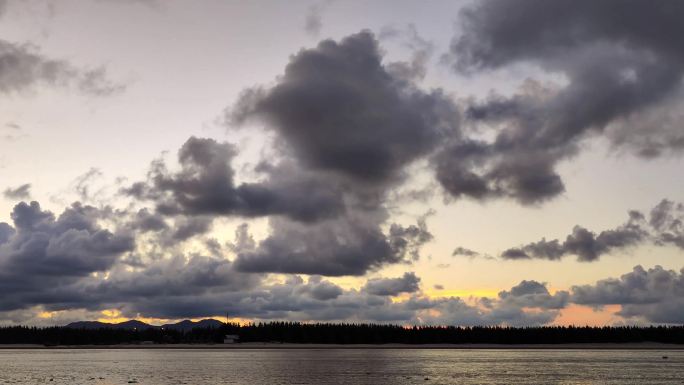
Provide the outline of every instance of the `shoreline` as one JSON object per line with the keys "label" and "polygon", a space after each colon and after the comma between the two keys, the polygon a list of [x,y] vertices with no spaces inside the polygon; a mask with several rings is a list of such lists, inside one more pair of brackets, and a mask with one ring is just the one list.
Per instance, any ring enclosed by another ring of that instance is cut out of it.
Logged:
{"label": "shoreline", "polygon": [[334,350],[389,349],[407,350],[418,349],[465,350],[597,350],[684,350],[684,344],[644,343],[580,343],[558,344],[309,344],[287,343],[238,343],[234,344],[129,344],[109,345],[62,345],[52,346],[23,344],[11,345],[0,345],[0,350],[124,350],[128,349],[139,350],[286,350]]}

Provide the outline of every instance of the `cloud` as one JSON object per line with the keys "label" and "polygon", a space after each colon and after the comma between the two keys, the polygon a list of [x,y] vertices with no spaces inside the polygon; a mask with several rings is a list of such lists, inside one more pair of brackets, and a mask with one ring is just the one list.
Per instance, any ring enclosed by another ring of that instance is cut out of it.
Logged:
{"label": "cloud", "polygon": [[633,267],[633,271],[623,275],[618,279],[612,278],[599,281],[592,285],[572,286],[572,302],[579,304],[592,306],[621,305],[621,309],[616,314],[628,319],[639,319],[654,323],[664,323],[679,324],[684,323],[684,275],[684,268],[678,273],[672,270],[667,270],[660,266],[646,270],[641,265]]}
{"label": "cloud", "polygon": [[312,276],[309,278],[308,285],[301,291],[309,295],[314,299],[323,301],[335,299],[336,298],[343,294],[343,289],[336,285],[328,281],[323,280],[320,276]]}
{"label": "cloud", "polygon": [[452,256],[457,256],[476,257],[480,256],[480,253],[476,251],[466,248],[458,246],[452,253]]}
{"label": "cloud", "polygon": [[177,172],[170,171],[164,161],[158,160],[153,163],[146,182],[137,182],[125,189],[123,193],[142,199],[156,202],[158,212],[167,215],[219,215],[253,217],[273,215],[284,215],[296,220],[308,222],[336,216],[344,210],[344,203],[338,185],[332,181],[324,181],[311,174],[286,164],[275,166],[262,164],[259,170],[268,176],[263,182],[236,184],[232,162],[238,151],[233,145],[212,139],[191,137],[183,145],[178,152],[178,161],[182,169]]}
{"label": "cloud", "polygon": [[[413,225],[394,223],[391,193],[406,180],[408,169],[419,161],[434,169],[438,182],[454,197],[514,199],[528,205],[556,197],[565,188],[555,166],[580,151],[580,140],[594,131],[593,115],[580,122],[564,110],[562,101],[578,102],[573,98],[590,83],[575,81],[574,64],[542,60],[544,68],[569,74],[570,88],[546,88],[531,80],[512,98],[494,94],[486,100],[472,103],[464,112],[468,128],[461,126],[462,115],[453,101],[440,90],[425,91],[416,86],[425,58],[415,57],[404,65],[384,62],[380,45],[372,33],[365,31],[337,41],[329,40],[293,55],[284,72],[272,85],[248,89],[228,114],[233,123],[247,126],[247,121],[260,120],[275,137],[277,156],[254,167],[254,179],[243,179],[236,166],[237,146],[207,138],[190,137],[177,152],[177,166],[160,158],[152,163],[146,178],[127,187],[123,192],[136,200],[123,210],[75,204],[58,217],[34,203],[16,205],[12,224],[0,223],[0,290],[13,295],[0,298],[0,309],[14,311],[33,309],[92,312],[115,308],[128,317],[186,318],[224,314],[257,319],[330,320],[477,325],[531,325],[551,323],[572,300],[588,301],[579,289],[550,293],[545,283],[526,280],[493,298],[427,298],[420,290],[420,278],[412,272],[400,277],[368,280],[360,289],[345,289],[322,276],[360,276],[388,265],[418,261],[422,247],[433,239],[423,216]],[[628,223],[596,234],[578,225],[564,240],[544,240],[505,251],[502,258],[538,258],[556,260],[572,254],[584,261],[596,261],[603,255],[648,241],[682,247],[682,205],[664,200],[647,216],[631,213]],[[255,241],[246,223],[235,228],[235,241],[226,245],[206,235],[217,218],[267,218],[269,234]],[[654,308],[635,308],[625,302],[625,317],[656,317]],[[92,196],[89,179],[99,173],[92,169],[76,186],[84,201]],[[492,125],[494,136],[476,135],[470,130],[477,124]],[[459,69],[482,70],[495,66],[474,61],[459,65]],[[477,252],[459,246],[453,254],[479,256]],[[624,73],[625,82],[641,75],[641,66],[635,74]],[[603,120],[607,126],[617,120],[613,115]],[[632,60],[627,48],[622,58]],[[307,280],[292,274],[310,274]],[[586,64],[577,57],[578,69]]]}
{"label": "cloud", "polygon": [[235,263],[238,270],[246,272],[260,272],[317,274],[329,276],[360,275],[383,266],[417,258],[420,247],[431,237],[425,228],[414,226],[405,227],[395,224],[390,227],[390,234],[384,234],[379,227],[378,219],[373,215],[356,213],[333,220],[329,220],[313,224],[300,223],[274,218],[270,219],[271,234],[265,239],[259,242],[255,249],[239,252]]}
{"label": "cloud", "polygon": [[53,86],[65,86],[74,88],[86,94],[99,96],[108,95],[121,91],[123,86],[109,81],[104,67],[87,70],[79,68],[67,61],[50,59],[41,54],[35,47],[27,44],[20,45],[0,39],[0,93],[14,93],[29,89],[41,84],[45,84]]}
{"label": "cloud", "polygon": [[237,250],[236,267],[246,272],[270,272],[333,275],[358,275],[387,264],[419,259],[421,246],[433,239],[422,216],[415,225],[388,224],[388,231],[382,230],[389,216],[384,204],[387,192],[385,186],[371,186],[337,175],[303,167],[292,160],[285,159],[276,164],[261,162],[256,169],[264,178],[254,182],[236,184],[236,175],[231,163],[236,154],[235,146],[210,139],[190,137],[178,152],[179,171],[171,171],[163,160],[153,162],[146,181],[135,183],[123,190],[124,194],[155,203],[155,212],[141,211],[131,221],[131,226],[148,232],[152,225],[164,235],[164,226],[168,226],[160,216],[174,218],[176,230],[166,241],[178,242],[200,234],[210,228],[211,220],[217,216],[268,217],[271,233],[252,248]]}
{"label": "cloud", "polygon": [[327,0],[317,3],[313,4],[307,8],[307,12],[305,18],[304,29],[306,33],[312,37],[318,37],[320,33],[323,26],[322,19],[322,13],[332,4],[333,0]]}
{"label": "cloud", "polygon": [[93,273],[106,271],[114,265],[122,254],[133,249],[134,243],[132,236],[123,231],[111,231],[101,227],[96,223],[101,217],[101,211],[93,207],[75,203],[64,211],[58,218],[48,211],[43,211],[37,202],[26,203],[22,202],[14,207],[11,215],[14,226],[4,223],[0,225],[0,286],[0,291],[9,294],[0,299],[0,309],[13,309],[50,301],[50,297],[57,292],[48,291],[56,286],[74,282]]}
{"label": "cloud", "polygon": [[383,64],[379,46],[373,34],[366,30],[339,41],[323,40],[316,48],[302,50],[292,57],[283,74],[272,87],[248,89],[229,113],[230,121],[237,124],[256,119],[267,122],[269,128],[277,133],[295,158],[311,168],[336,172],[368,183],[385,183],[399,176],[406,165],[431,152],[444,135],[452,135],[458,130],[459,116],[454,104],[440,91],[423,92],[404,79],[395,78]]}
{"label": "cloud", "polygon": [[648,243],[664,246],[673,245],[684,250],[684,205],[667,200],[663,200],[651,210],[649,220],[641,213],[637,211],[629,211],[629,221],[614,229],[604,230],[597,234],[579,225],[574,227],[572,233],[568,235],[564,241],[556,239],[548,241],[544,239],[518,247],[508,249],[502,252],[501,258],[510,260],[531,259],[559,260],[568,255],[576,255],[578,261],[587,262],[597,261],[603,255]]}
{"label": "cloud", "polygon": [[394,278],[383,278],[385,279],[378,278],[369,280],[364,287],[363,290],[373,295],[388,296],[395,296],[404,293],[413,293],[419,291],[420,278],[416,276],[414,272],[407,272],[402,277]]}
{"label": "cloud", "polygon": [[30,199],[30,192],[31,184],[27,183],[14,188],[8,187],[3,191],[3,195],[6,199],[15,200]]}
{"label": "cloud", "polygon": [[19,140],[28,136],[28,134],[24,133],[22,127],[16,123],[12,122],[8,122],[4,126],[0,126],[0,138],[6,141],[11,142]]}
{"label": "cloud", "polygon": [[[452,196],[485,199],[496,197],[510,197],[524,204],[533,204],[553,198],[565,191],[563,182],[556,170],[558,163],[580,153],[583,142],[599,135],[607,136],[617,148],[633,148],[638,155],[652,157],[667,152],[681,152],[683,140],[676,117],[682,103],[682,81],[684,59],[681,42],[671,38],[683,32],[678,19],[684,12],[684,7],[662,0],[650,2],[586,1],[485,0],[466,7],[461,14],[462,32],[452,40],[449,59],[456,71],[473,75],[521,64],[532,65],[541,73],[564,77],[558,85],[547,87],[532,79],[527,80],[516,95],[503,96],[494,92],[485,102],[472,102],[466,113],[468,125],[484,124],[495,130],[491,140],[456,141],[435,158],[438,179]],[[652,25],[661,26],[653,32]]]}
{"label": "cloud", "polygon": [[468,303],[458,297],[431,299],[414,292],[408,299],[395,303],[387,295],[375,295],[364,290],[344,289],[318,276],[312,276],[305,280],[298,276],[288,276],[285,282],[266,284],[255,276],[235,272],[226,261],[221,262],[204,257],[194,257],[186,262],[181,258],[160,261],[140,272],[118,272],[98,285],[86,285],[89,295],[87,301],[79,306],[115,307],[125,316],[144,316],[162,318],[204,317],[227,313],[232,316],[261,320],[283,319],[308,321],[385,322],[402,322],[420,324],[444,324],[470,326],[477,325],[518,325],[541,324],[550,322],[559,314],[557,309],[543,309],[537,303],[528,304],[532,309],[522,309],[512,302],[504,302],[496,298],[478,303]]}
{"label": "cloud", "polygon": [[684,204],[664,199],[656,206],[651,210],[649,218],[649,223],[655,231],[656,243],[660,245],[673,245],[684,250]]}
{"label": "cloud", "polygon": [[565,188],[560,176],[555,172],[550,161],[556,158],[559,154],[545,149],[517,148],[504,145],[497,149],[492,144],[477,140],[456,141],[439,152],[432,160],[437,179],[445,190],[454,198],[473,198],[479,200],[485,200],[495,198],[511,198],[524,205],[536,204],[550,199],[564,192]]}
{"label": "cloud", "polygon": [[[405,227],[395,223],[390,226],[389,233],[389,241],[393,249],[402,254],[408,254],[414,262],[420,259],[420,250],[423,245],[433,240],[433,235],[428,231],[425,215],[417,220],[417,225],[410,225]],[[426,215],[432,215],[431,211]]]}
{"label": "cloud", "polygon": [[172,232],[172,238],[176,241],[184,241],[198,235],[207,233],[210,229],[213,221],[212,218],[204,217],[185,217],[176,219],[175,227]]}
{"label": "cloud", "polygon": [[[155,252],[139,242],[150,234],[174,233],[178,227],[144,209],[128,213],[74,204],[58,217],[34,204],[17,204],[12,215],[14,226],[0,223],[0,290],[11,295],[0,298],[0,319],[21,323],[37,319],[37,313],[43,311],[55,312],[61,320],[114,309],[125,317],[185,318],[214,316],[227,313],[233,316],[261,320],[285,319],[296,320],[425,323],[447,322],[462,325],[543,323],[551,321],[563,305],[561,294],[550,295],[543,285],[524,282],[492,299],[480,299],[472,304],[458,298],[428,299],[420,293],[420,278],[411,272],[396,278],[370,279],[359,289],[344,289],[320,276],[312,275],[306,281],[295,275],[286,275],[284,282],[274,283],[258,272],[244,272],[245,255],[278,249],[267,241],[255,242],[244,224],[236,228],[236,241],[226,247],[238,256],[234,262],[228,259],[220,245],[208,246],[209,255],[199,252],[186,252],[172,245]],[[411,259],[409,243],[427,241],[425,226],[405,227],[397,225],[394,237],[410,238],[405,242],[390,241],[391,235],[377,235],[379,247],[368,243],[364,237],[374,238],[373,231],[358,227],[358,221],[349,222],[342,232],[338,223],[327,229],[328,220],[315,225],[283,219],[289,232],[292,225],[302,226],[302,234],[283,234],[289,242],[282,241],[285,252],[278,255],[264,271],[280,269],[318,271],[331,275],[358,273],[378,262],[377,255],[400,259]],[[388,296],[408,293],[410,298],[394,303]],[[131,235],[133,229],[141,230],[135,243]],[[113,230],[104,229],[99,223],[112,223]],[[318,228],[330,236],[322,238]],[[327,253],[342,253],[328,257]],[[371,221],[371,229],[378,225]],[[354,246],[354,238],[361,240]],[[328,248],[330,242],[339,242]]]}
{"label": "cloud", "polygon": [[[190,317],[196,315],[198,310],[183,315],[184,310],[183,306],[174,309],[173,302],[178,300],[180,306],[182,302],[195,300],[198,305],[202,304],[204,297],[210,297],[217,293],[228,296],[238,292],[253,289],[260,281],[260,276],[236,273],[230,261],[223,258],[210,257],[196,254],[187,256],[177,255],[154,261],[141,270],[115,269],[107,280],[92,280],[83,282],[81,290],[87,290],[90,295],[88,306],[118,307],[128,315],[133,316],[138,313],[171,318],[175,316],[180,317]],[[204,309],[204,316],[223,314],[230,303],[223,303],[223,309],[208,307]],[[163,307],[165,314],[160,313]]]}
{"label": "cloud", "polygon": [[103,176],[103,174],[101,170],[92,166],[88,171],[76,177],[72,184],[75,191],[78,195],[80,200],[88,202],[98,197],[98,195],[102,192],[97,190],[93,192],[92,190],[93,186],[92,186],[95,181]]}
{"label": "cloud", "polygon": [[553,322],[560,314],[560,310],[566,307],[569,301],[569,293],[565,291],[559,291],[552,296],[548,291],[546,285],[535,281],[524,281],[509,290],[501,291],[496,298],[480,298],[477,305],[472,305],[459,298],[445,298],[423,301],[425,308],[431,310],[421,314],[421,321],[428,324],[472,326],[481,325],[496,325],[519,326],[544,325]]}
{"label": "cloud", "polygon": [[457,256],[464,257],[468,258],[468,259],[472,260],[476,258],[480,258],[486,260],[497,260],[497,258],[485,253],[481,253],[477,251],[469,249],[464,247],[459,246],[454,249],[451,255],[455,257]]}
{"label": "cloud", "polygon": [[232,162],[237,153],[235,146],[210,139],[190,138],[177,153],[181,171],[170,171],[164,161],[154,161],[146,182],[138,182],[126,189],[127,194],[156,203],[156,212],[168,216],[218,216],[268,217],[270,234],[250,249],[238,251],[235,263],[237,269],[244,272],[296,273],[330,275],[360,275],[388,264],[418,259],[421,246],[432,239],[423,218],[415,225],[404,226],[391,223],[386,203],[390,189],[403,180],[405,169],[409,164],[432,151],[441,135],[457,131],[459,115],[453,103],[439,91],[426,93],[413,86],[410,80],[394,77],[383,65],[378,43],[370,32],[365,31],[337,41],[325,40],[313,49],[304,49],[292,57],[284,73],[272,87],[248,89],[229,113],[231,122],[241,124],[253,119],[264,120],[277,135],[278,162],[262,161],[255,170],[261,178],[257,181],[238,184]]}
{"label": "cloud", "polygon": [[167,230],[169,226],[165,220],[161,215],[155,213],[151,213],[149,209],[143,208],[138,210],[130,224],[131,227],[138,230],[142,232],[159,231]]}
{"label": "cloud", "polygon": [[422,302],[425,311],[420,312],[420,320],[422,324],[443,325],[474,326],[493,325],[518,326],[531,326],[548,324],[554,321],[560,314],[559,310],[539,308],[525,310],[514,304],[501,302],[497,300],[481,300],[484,306],[471,305],[459,297],[451,297],[432,300],[424,299],[422,301],[412,300],[416,302]]}
{"label": "cloud", "polygon": [[570,295],[567,291],[559,291],[552,295],[549,292],[545,284],[530,280],[525,280],[510,289],[510,291],[503,291],[499,292],[498,296],[501,301],[507,305],[515,305],[516,307],[527,308],[556,309],[560,309],[565,308],[568,303]]}
{"label": "cloud", "polygon": [[[240,276],[228,275],[225,282],[234,282],[223,290],[212,289],[212,284],[200,285],[201,281],[197,280],[170,281],[162,278],[167,275],[158,273],[159,269],[151,269],[158,277],[153,285],[148,285],[142,288],[138,282],[148,282],[149,280],[135,279],[133,274],[120,281],[110,279],[101,289],[90,289],[96,296],[100,293],[113,293],[131,288],[118,295],[136,299],[122,302],[123,314],[144,314],[150,317],[166,318],[199,317],[228,313],[233,316],[262,320],[284,319],[310,321],[402,322],[420,324],[443,324],[469,326],[478,325],[533,325],[550,323],[558,315],[564,293],[552,296],[539,293],[519,295],[514,297],[528,299],[520,303],[528,309],[522,308],[509,298],[504,300],[496,298],[478,303],[468,303],[457,297],[434,299],[426,298],[415,290],[407,300],[394,302],[385,294],[376,295],[365,290],[343,289],[319,276],[312,276],[305,280],[298,276],[290,276],[281,283],[259,285],[257,280],[250,282],[239,281]],[[178,267],[178,275],[185,275],[182,262]],[[188,286],[189,290],[174,290],[180,286]],[[365,287],[371,286],[374,281],[368,281]],[[226,264],[226,275],[231,271]]]}
{"label": "cloud", "polygon": [[421,80],[426,76],[428,63],[435,49],[435,45],[429,41],[420,36],[414,24],[410,24],[403,28],[399,28],[392,26],[387,26],[382,29],[379,34],[379,39],[383,40],[399,38],[402,40],[402,45],[409,50],[412,54],[410,61],[404,61],[394,62],[387,64],[388,71],[394,76],[400,79],[415,80]]}

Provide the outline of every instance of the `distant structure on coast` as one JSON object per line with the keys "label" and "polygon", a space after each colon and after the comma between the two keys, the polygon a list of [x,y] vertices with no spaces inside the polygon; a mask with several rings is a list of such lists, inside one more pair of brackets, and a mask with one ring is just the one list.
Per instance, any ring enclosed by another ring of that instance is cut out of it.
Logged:
{"label": "distant structure on coast", "polygon": [[239,336],[237,335],[232,334],[230,335],[225,335],[224,340],[223,339],[224,344],[231,344],[235,343],[239,340]]}
{"label": "distant structure on coast", "polygon": [[[225,335],[224,338],[223,343],[226,344],[232,344],[236,343],[239,339],[239,336],[234,334],[229,334],[231,335]],[[229,315],[227,311],[226,313],[226,325],[230,324],[229,323]]]}

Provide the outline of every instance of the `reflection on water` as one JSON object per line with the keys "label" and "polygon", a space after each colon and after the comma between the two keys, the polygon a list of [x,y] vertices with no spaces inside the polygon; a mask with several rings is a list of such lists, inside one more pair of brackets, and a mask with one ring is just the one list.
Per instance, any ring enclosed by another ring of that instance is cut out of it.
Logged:
{"label": "reflection on water", "polygon": [[174,384],[235,384],[258,385],[295,384],[359,384],[366,385],[393,384],[567,384],[684,384],[684,351],[662,351],[597,350],[591,351],[559,350],[323,350],[302,350],[0,350],[0,384],[122,384],[133,383],[159,385]]}

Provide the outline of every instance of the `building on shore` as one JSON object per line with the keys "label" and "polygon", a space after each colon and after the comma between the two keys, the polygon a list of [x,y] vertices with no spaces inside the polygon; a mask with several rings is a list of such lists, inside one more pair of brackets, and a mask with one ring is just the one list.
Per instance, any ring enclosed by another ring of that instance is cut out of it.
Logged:
{"label": "building on shore", "polygon": [[235,343],[239,340],[239,336],[237,335],[225,335],[224,340],[224,344],[231,344]]}

